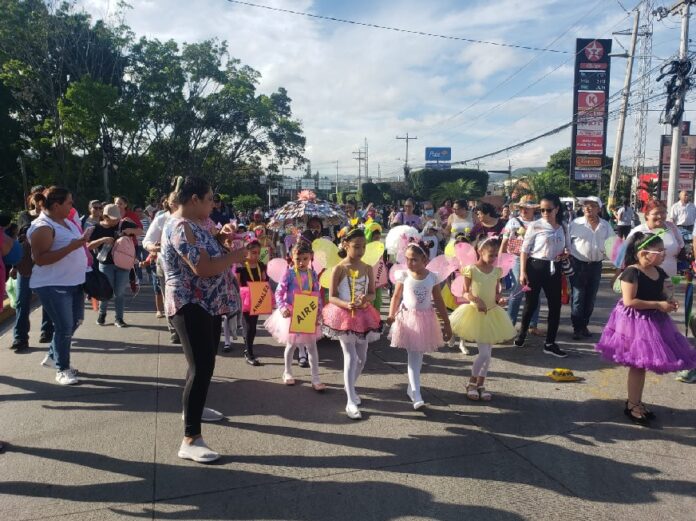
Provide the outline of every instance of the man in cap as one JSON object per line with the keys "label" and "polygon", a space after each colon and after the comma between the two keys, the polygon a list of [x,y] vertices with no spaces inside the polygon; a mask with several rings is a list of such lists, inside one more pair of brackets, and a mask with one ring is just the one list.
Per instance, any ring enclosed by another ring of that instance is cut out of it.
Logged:
{"label": "man in cap", "polygon": [[582,199],[583,216],[570,221],[569,230],[571,245],[571,262],[575,273],[569,277],[572,288],[571,317],[573,328],[573,339],[577,340],[593,336],[587,327],[592,315],[602,273],[602,262],[605,258],[604,246],[607,239],[615,235],[613,230],[607,221],[599,217],[602,203],[598,196],[590,196]]}

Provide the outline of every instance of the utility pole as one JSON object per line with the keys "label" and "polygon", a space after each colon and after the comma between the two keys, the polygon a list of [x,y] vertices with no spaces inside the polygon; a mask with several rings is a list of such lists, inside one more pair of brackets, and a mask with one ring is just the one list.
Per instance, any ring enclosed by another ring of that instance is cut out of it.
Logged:
{"label": "utility pole", "polygon": [[[681,126],[683,119],[683,111],[680,110],[680,115],[677,122],[673,122],[672,131],[671,153],[670,164],[670,172],[668,186],[667,201],[668,209],[676,201],[680,164]],[[687,60],[690,4],[695,0],[680,0],[670,10],[673,14],[677,9],[681,8],[681,31],[679,55],[679,61],[683,62]],[[680,89],[677,94],[677,98],[674,105],[676,109],[683,108],[685,93],[685,89]]]}
{"label": "utility pole", "polygon": [[640,10],[636,9],[631,40],[630,50],[627,55],[627,62],[625,78],[623,90],[616,136],[614,156],[612,165],[607,206],[612,209],[615,205],[615,195],[616,187],[620,173],[621,156],[622,150],[627,108],[630,92],[633,65],[638,34],[640,15]]}
{"label": "utility pole", "polygon": [[366,182],[369,182],[368,158],[368,142],[366,136],[364,139],[364,156],[365,170],[364,168],[365,174]]}
{"label": "utility pole", "polygon": [[337,159],[336,164],[336,184],[335,193],[337,198],[336,201],[338,203],[339,183],[339,162]]}
{"label": "utility pole", "polygon": [[378,163],[378,175],[377,173],[378,182],[381,181],[381,165],[382,164]]}
{"label": "utility pole", "polygon": [[404,166],[404,174],[407,175],[409,171],[408,159],[409,142],[411,140],[416,140],[419,138],[415,137],[410,137],[408,133],[409,132],[407,132],[405,137],[396,136],[397,141],[398,140],[405,140],[406,144],[406,152]]}
{"label": "utility pole", "polygon": [[29,210],[28,205],[28,195],[29,195],[27,175],[22,155],[21,154],[17,157],[17,161],[19,165],[22,177],[23,189],[23,195],[24,209],[28,211]]}
{"label": "utility pole", "polygon": [[353,158],[358,161],[358,192],[360,189],[362,177],[362,162],[366,159],[364,158],[362,149],[359,148],[357,152],[353,152],[354,157],[356,155],[358,156]]}

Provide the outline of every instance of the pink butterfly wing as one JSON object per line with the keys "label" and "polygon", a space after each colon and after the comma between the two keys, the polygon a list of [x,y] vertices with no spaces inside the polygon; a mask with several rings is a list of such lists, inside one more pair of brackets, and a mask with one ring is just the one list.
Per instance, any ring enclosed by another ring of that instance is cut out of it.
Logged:
{"label": "pink butterfly wing", "polygon": [[396,282],[396,273],[399,271],[406,270],[407,268],[405,264],[394,264],[389,271],[389,279],[394,285]]}
{"label": "pink butterfly wing", "polygon": [[271,260],[270,260],[267,266],[267,273],[270,278],[277,283],[281,281],[286,272],[288,268],[287,260],[280,258],[276,258]]}
{"label": "pink butterfly wing", "polygon": [[513,254],[503,253],[498,258],[496,264],[497,267],[501,268],[502,272],[502,277],[505,277],[510,271],[516,263],[516,258]]}
{"label": "pink butterfly wing", "polygon": [[477,261],[477,257],[476,252],[473,246],[467,243],[460,243],[455,245],[455,252],[456,256],[459,261],[461,266],[466,266],[475,264]]}
{"label": "pink butterfly wing", "polygon": [[464,293],[464,278],[462,275],[458,275],[454,280],[451,285],[450,292],[456,297],[462,298]]}

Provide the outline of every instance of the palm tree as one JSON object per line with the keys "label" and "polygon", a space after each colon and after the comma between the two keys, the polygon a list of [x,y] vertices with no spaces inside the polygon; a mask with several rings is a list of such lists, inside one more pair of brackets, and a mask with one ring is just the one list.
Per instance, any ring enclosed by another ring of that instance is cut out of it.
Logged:
{"label": "palm tree", "polygon": [[431,194],[433,204],[441,205],[447,199],[457,200],[460,199],[472,199],[482,195],[481,191],[476,181],[469,179],[459,179],[454,181],[442,183],[435,188]]}

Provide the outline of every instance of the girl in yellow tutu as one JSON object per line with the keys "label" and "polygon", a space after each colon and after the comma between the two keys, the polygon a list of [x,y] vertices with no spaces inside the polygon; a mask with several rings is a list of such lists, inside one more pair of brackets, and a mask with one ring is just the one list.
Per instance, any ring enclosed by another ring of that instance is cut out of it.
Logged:
{"label": "girl in yellow tutu", "polygon": [[490,364],[492,352],[492,345],[514,338],[516,331],[503,307],[507,300],[500,295],[501,286],[500,280],[504,272],[498,265],[499,238],[486,238],[479,242],[477,247],[478,261],[473,265],[467,266],[461,271],[464,278],[464,296],[469,302],[458,307],[450,317],[451,326],[454,333],[463,339],[477,343],[479,353],[472,367],[472,374],[466,388],[468,399],[489,401],[493,397],[485,388],[484,383]]}

